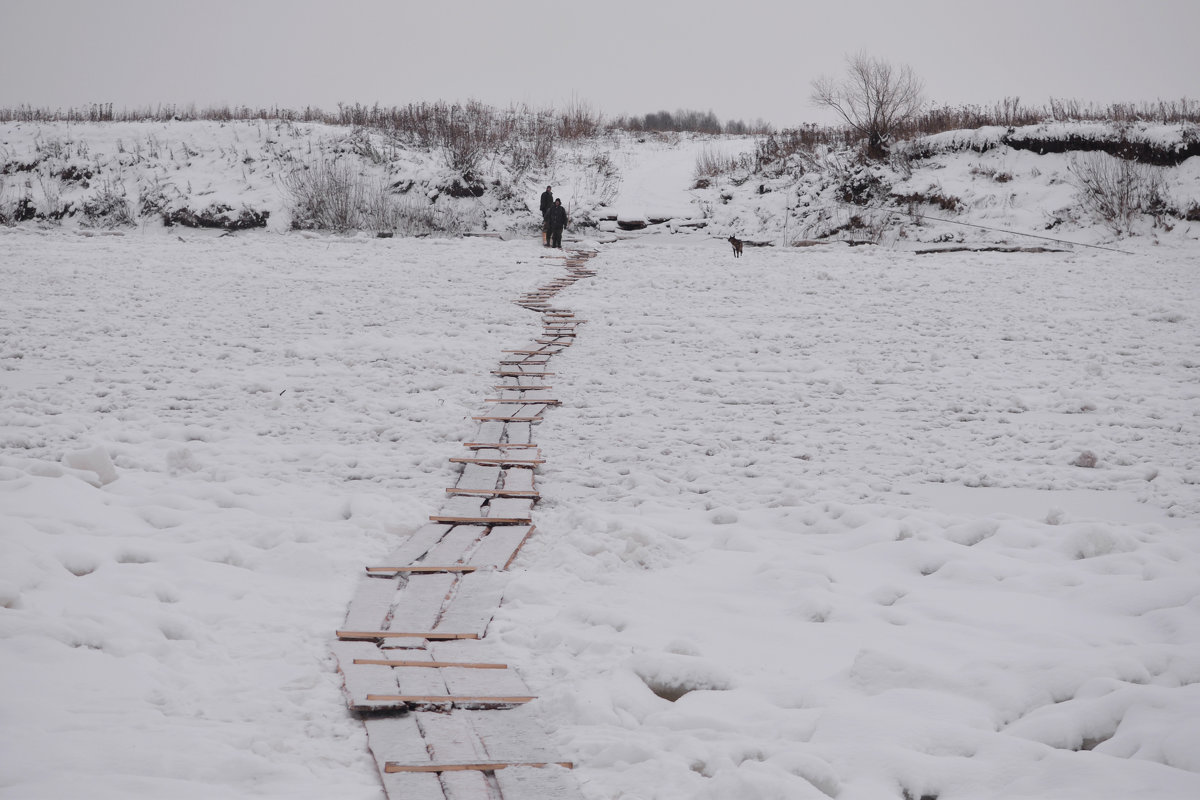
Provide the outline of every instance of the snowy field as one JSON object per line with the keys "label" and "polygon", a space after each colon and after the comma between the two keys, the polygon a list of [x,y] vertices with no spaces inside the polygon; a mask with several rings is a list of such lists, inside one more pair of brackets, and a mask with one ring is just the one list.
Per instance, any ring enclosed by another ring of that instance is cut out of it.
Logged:
{"label": "snowy field", "polygon": [[[578,344],[555,360],[558,407],[537,430],[544,455],[537,535],[520,557],[507,599],[489,634],[542,698],[537,702],[589,799],[799,798],[1194,798],[1200,795],[1200,403],[1195,251],[1140,247],[1140,253],[914,255],[867,248],[750,249],[738,262],[712,237],[660,235],[608,245],[588,265],[600,273],[559,296],[586,320]],[[361,569],[437,510],[502,348],[528,343],[539,319],[508,301],[562,271],[534,242],[149,233],[86,238],[69,232],[0,229],[0,676],[0,798],[381,798],[361,723],[347,715],[328,646]]]}

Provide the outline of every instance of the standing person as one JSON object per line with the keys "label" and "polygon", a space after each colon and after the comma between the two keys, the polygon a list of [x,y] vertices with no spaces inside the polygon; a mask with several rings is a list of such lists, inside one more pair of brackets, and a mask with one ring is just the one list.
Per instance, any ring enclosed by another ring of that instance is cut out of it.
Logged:
{"label": "standing person", "polygon": [[545,247],[550,247],[550,239],[549,212],[553,205],[554,199],[551,186],[547,186],[540,199],[540,209],[543,220],[543,243]]}
{"label": "standing person", "polygon": [[549,229],[552,239],[550,247],[561,249],[561,242],[563,230],[568,222],[567,211],[561,204],[561,199],[555,199],[554,204],[550,210],[548,219],[549,223]]}

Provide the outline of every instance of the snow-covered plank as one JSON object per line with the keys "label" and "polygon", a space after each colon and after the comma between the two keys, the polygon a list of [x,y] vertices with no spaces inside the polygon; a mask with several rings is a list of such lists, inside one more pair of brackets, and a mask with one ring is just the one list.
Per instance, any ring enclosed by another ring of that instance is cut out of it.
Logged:
{"label": "snow-covered plank", "polygon": [[553,762],[541,768],[516,766],[495,772],[495,778],[504,800],[544,800],[549,797],[558,800],[583,800],[583,796],[570,770]]}
{"label": "snow-covered plank", "polygon": [[499,572],[476,572],[460,578],[440,617],[432,628],[432,632],[474,633],[481,638],[486,632],[487,627],[500,605],[509,576]]}
{"label": "snow-covered plank", "polygon": [[379,563],[394,566],[403,566],[410,565],[416,562],[449,531],[450,525],[430,523],[420,527],[406,540],[380,560]]}
{"label": "snow-covered plank", "polygon": [[467,495],[456,495],[447,499],[437,514],[430,518],[440,521],[452,518],[471,518],[484,516],[482,508],[486,498]]}
{"label": "snow-covered plank", "polygon": [[503,481],[501,485],[503,489],[514,492],[534,492],[534,469],[525,467],[511,467],[503,469]]}
{"label": "snow-covered plank", "polygon": [[504,427],[504,423],[496,421],[488,421],[484,422],[480,422],[474,435],[471,441],[482,442],[501,442],[505,432]]}
{"label": "snow-covered plank", "polygon": [[521,497],[497,497],[488,501],[486,512],[486,518],[500,520],[529,520],[532,515],[532,508],[535,498]]}
{"label": "snow-covered plank", "polygon": [[360,580],[350,604],[342,628],[360,630],[377,630],[383,625],[395,600],[401,581],[397,578],[366,576]]}
{"label": "snow-covered plank", "polygon": [[[392,693],[411,696],[444,697],[450,693],[444,678],[444,672],[440,668],[408,666],[390,667],[393,674],[393,682],[397,689]],[[407,663],[433,663],[433,654],[427,649],[409,651],[402,660]]]}
{"label": "snow-covered plank", "polygon": [[[417,713],[417,721],[422,730],[432,761],[447,764],[476,763],[487,760],[486,752],[481,741],[467,721],[454,714],[426,713]],[[491,796],[486,776],[482,771],[470,770],[454,770],[441,773],[441,780],[448,800],[489,800]]]}
{"label": "snow-covered plank", "polygon": [[440,615],[448,597],[458,578],[455,574],[438,573],[411,575],[397,596],[393,613],[383,630],[395,632],[417,632],[432,631]]}
{"label": "snow-covered plank", "polygon": [[[370,642],[354,641],[339,641],[332,644],[331,648],[338,662],[338,667],[343,677],[343,688],[350,708],[356,710],[375,710],[383,708],[403,707],[402,703],[369,701],[366,696],[395,694],[399,688],[392,669],[381,665],[360,662],[376,660],[380,657],[380,649]],[[460,669],[455,672],[465,671]]]}
{"label": "snow-covered plank", "polygon": [[429,552],[427,559],[431,564],[457,564],[466,563],[468,554],[472,551],[480,538],[485,536],[488,530],[485,526],[463,525],[456,525],[442,540],[438,545]]}
{"label": "snow-covered plank", "polygon": [[389,762],[416,764],[431,764],[425,741],[415,720],[411,714],[406,716],[369,718],[365,720],[369,746],[378,766],[386,794],[390,800],[446,800],[437,773],[423,772],[388,772],[384,766]]}
{"label": "snow-covered plank", "polygon": [[534,530],[534,526],[515,526],[495,526],[480,543],[478,548],[472,553],[468,561],[469,565],[481,568],[491,568],[499,570],[507,569],[515,558],[520,549],[528,539]]}
{"label": "snow-covered plank", "polygon": [[464,489],[483,490],[496,488],[500,477],[500,466],[469,463],[464,463],[463,471],[455,485],[455,488]]}
{"label": "snow-covered plank", "polygon": [[506,441],[513,443],[524,443],[533,441],[532,426],[530,423],[508,423],[506,432],[507,436]]}
{"label": "snow-covered plank", "polygon": [[[525,698],[533,697],[533,693],[514,669],[490,670],[449,667],[444,669],[438,670],[450,695],[460,697]],[[462,701],[461,705],[472,705]]]}

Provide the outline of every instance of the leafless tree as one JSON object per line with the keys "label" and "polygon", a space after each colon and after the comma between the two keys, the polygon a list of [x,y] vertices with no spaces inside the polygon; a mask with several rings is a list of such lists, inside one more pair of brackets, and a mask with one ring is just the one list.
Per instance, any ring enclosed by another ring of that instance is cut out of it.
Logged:
{"label": "leafless tree", "polygon": [[898,68],[887,62],[860,53],[846,57],[847,66],[846,73],[841,79],[822,76],[813,81],[811,99],[814,104],[830,108],[840,115],[850,127],[868,140],[868,153],[875,157],[883,156],[895,128],[919,112],[924,102],[923,83],[907,64]]}

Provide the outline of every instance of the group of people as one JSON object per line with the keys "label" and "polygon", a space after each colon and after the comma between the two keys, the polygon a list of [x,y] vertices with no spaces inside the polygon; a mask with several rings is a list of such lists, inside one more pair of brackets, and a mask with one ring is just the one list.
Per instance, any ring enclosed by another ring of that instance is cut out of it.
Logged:
{"label": "group of people", "polygon": [[540,199],[540,208],[543,219],[544,246],[561,249],[562,234],[568,220],[566,209],[562,205],[560,199],[554,198],[551,186],[547,186]]}

